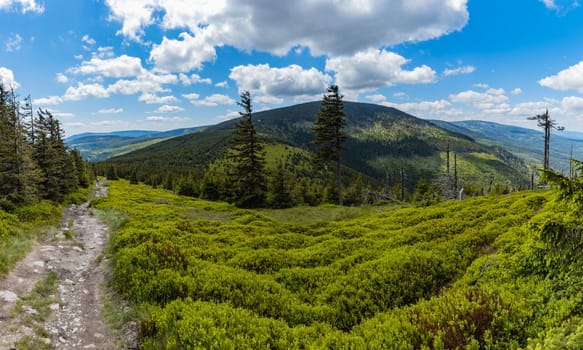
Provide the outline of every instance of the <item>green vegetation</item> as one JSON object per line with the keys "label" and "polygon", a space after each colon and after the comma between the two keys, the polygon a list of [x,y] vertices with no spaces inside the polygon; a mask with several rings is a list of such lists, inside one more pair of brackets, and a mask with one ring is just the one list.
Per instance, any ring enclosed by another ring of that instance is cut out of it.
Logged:
{"label": "green vegetation", "polygon": [[[291,349],[314,348],[341,349],[370,348],[401,349],[434,349],[581,348],[583,336],[583,296],[579,248],[581,236],[574,234],[582,223],[571,198],[562,200],[554,191],[521,193],[445,202],[429,207],[390,208],[379,212],[364,213],[360,207],[344,220],[327,222],[292,217],[303,208],[262,211],[241,210],[223,203],[215,203],[179,196],[143,185],[130,185],[124,181],[111,182],[109,197],[94,200],[92,205],[117,223],[112,240],[113,287],[139,311],[140,340],[144,349]],[[348,208],[331,207],[326,209],[353,210]]]}
{"label": "green vegetation", "polygon": [[[343,186],[342,196],[345,205],[365,204],[385,199],[412,199],[424,184],[434,184],[442,179],[444,163],[441,157],[449,145],[460,160],[464,159],[468,166],[459,169],[469,176],[461,176],[459,186],[472,189],[471,194],[512,191],[529,186],[529,171],[522,160],[499,147],[485,146],[460,133],[450,131],[392,108],[363,103],[343,102],[346,124],[341,133],[347,137],[342,142],[342,182],[334,181],[334,172],[339,170],[320,162],[313,162],[313,152],[317,151],[313,129],[322,105],[318,101],[288,107],[254,113],[253,118],[260,140],[266,144],[267,168],[273,158],[276,165],[268,176],[272,193],[268,195],[267,206],[283,207],[307,204],[338,203],[338,184]],[[233,201],[225,174],[229,164],[224,159],[235,129],[236,120],[230,120],[196,133],[173,138],[95,165],[95,171],[102,176],[115,173],[118,177],[172,190],[181,194],[213,200]],[[284,155],[269,152],[282,149],[288,150]],[[282,191],[274,191],[275,187],[289,192],[278,198]],[[484,154],[490,157],[473,157],[474,154]]]}

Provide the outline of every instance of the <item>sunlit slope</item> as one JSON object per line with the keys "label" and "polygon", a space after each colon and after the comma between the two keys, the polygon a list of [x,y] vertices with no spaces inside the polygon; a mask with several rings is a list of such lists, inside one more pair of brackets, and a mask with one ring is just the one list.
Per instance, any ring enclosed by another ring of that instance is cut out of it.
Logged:
{"label": "sunlit slope", "polygon": [[[498,168],[504,167],[509,168],[509,172],[501,173],[499,182],[517,186],[527,183],[527,170],[520,159],[501,148],[482,145],[465,135],[447,130],[393,108],[363,103],[345,102],[348,140],[345,142],[342,156],[344,165],[356,171],[379,180],[394,183],[394,179],[399,176],[401,169],[405,170],[408,179],[406,186],[412,189],[420,179],[435,180],[445,172],[445,160],[443,155],[448,147],[474,164],[475,168],[486,167],[494,171]],[[125,155],[113,158],[113,162],[156,165],[170,165],[205,166],[215,159],[223,156],[228,146],[236,120],[231,120],[206,129],[201,132],[170,139]],[[254,113],[254,120],[264,141],[268,143],[288,145],[310,151],[314,149],[311,143],[313,136],[311,129],[320,108],[320,102],[312,102],[288,107]],[[468,156],[476,153],[490,155],[500,163],[484,162],[482,158]],[[479,177],[479,185],[484,186],[490,182],[490,176]]]}
{"label": "sunlit slope", "polygon": [[315,348],[386,348],[390,349],[437,348],[515,348],[528,346],[529,339],[544,338],[547,332],[566,332],[562,321],[577,314],[583,304],[575,282],[548,276],[545,260],[546,249],[538,240],[537,228],[557,212],[553,192],[527,192],[503,196],[444,202],[430,207],[388,208],[384,211],[365,213],[359,207],[353,219],[311,223],[308,212],[319,208],[293,208],[296,221],[285,215],[287,224],[274,218],[280,215],[236,209],[232,206],[177,196],[142,185],[132,186],[124,182],[113,182],[108,197],[95,200],[93,206],[107,214],[111,222],[121,223],[113,238],[113,286],[136,307],[141,310],[139,324],[144,349],[156,349],[171,346],[190,349],[217,348],[263,348],[286,349]]}

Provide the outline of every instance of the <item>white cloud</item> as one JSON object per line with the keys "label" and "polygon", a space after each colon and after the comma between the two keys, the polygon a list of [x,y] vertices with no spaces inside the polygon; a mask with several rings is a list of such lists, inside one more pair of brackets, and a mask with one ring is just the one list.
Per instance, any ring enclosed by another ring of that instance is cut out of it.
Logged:
{"label": "white cloud", "polygon": [[43,106],[50,105],[57,105],[63,103],[63,98],[59,96],[48,96],[50,97],[34,99],[32,102],[33,105],[39,105]]}
{"label": "white cloud", "polygon": [[284,99],[272,96],[265,96],[261,95],[259,96],[255,96],[252,98],[252,102],[256,104],[271,105],[276,105],[284,103]]}
{"label": "white cloud", "polygon": [[68,112],[64,112],[56,110],[48,109],[49,112],[55,117],[59,118],[63,118],[70,119],[75,118],[75,114],[73,113]]}
{"label": "white cloud", "polygon": [[572,96],[568,96],[568,97],[563,98],[561,102],[561,105],[563,109],[569,112],[580,114],[583,112],[583,98],[579,97]]}
{"label": "white cloud", "polygon": [[144,70],[141,64],[141,59],[137,57],[132,57],[125,55],[123,55],[115,58],[105,59],[95,57],[91,58],[89,61],[85,61],[79,66],[68,69],[69,73],[88,75],[95,74],[107,77],[119,78],[124,77],[132,77],[140,75]]}
{"label": "white cloud", "polygon": [[330,76],[319,71],[315,68],[305,69],[297,65],[292,65],[282,68],[273,68],[266,64],[255,65],[237,66],[231,69],[229,77],[236,82],[240,90],[249,90],[252,94],[256,94],[281,98],[303,96],[307,95],[311,96],[323,93],[332,80]]}
{"label": "white cloud", "polygon": [[472,73],[477,69],[473,66],[463,66],[465,67],[460,67],[453,69],[445,69],[443,73],[444,76],[450,76],[464,74],[470,74]]}
{"label": "white cloud", "polygon": [[[195,7],[188,0],[106,0],[111,12],[110,19],[122,22],[122,27],[118,33],[131,40],[141,41],[145,28],[156,24],[167,30],[190,30],[179,35],[180,40],[164,38],[160,45],[155,45],[150,58],[155,61],[158,68],[165,70],[185,71],[200,68],[203,62],[212,61],[216,56],[215,47],[229,45],[245,51],[260,50],[283,56],[292,49],[305,48],[315,55],[348,55],[372,47],[389,46],[409,41],[416,42],[435,38],[463,28],[468,21],[467,0],[426,0],[420,1],[394,0],[389,3],[379,0],[357,0],[323,1],[306,0],[288,1],[206,0],[198,0]],[[327,14],[323,21],[322,14]]]}
{"label": "white cloud", "polygon": [[538,81],[541,86],[552,88],[552,89],[564,91],[565,90],[576,90],[581,93],[583,93],[583,60],[575,65],[561,71],[555,75],[544,78]]}
{"label": "white cloud", "polygon": [[162,105],[164,106],[160,106],[155,112],[156,113],[172,113],[184,111],[184,108],[178,106],[170,105]]}
{"label": "white cloud", "polygon": [[504,95],[505,91],[502,89],[488,89],[486,92],[482,93],[471,90],[461,92],[456,94],[452,94],[449,96],[450,100],[454,102],[465,103],[469,103],[478,106],[485,106],[488,104],[496,104],[505,103],[508,101],[508,97]]}
{"label": "white cloud", "polygon": [[191,119],[190,118],[182,117],[175,117],[157,116],[150,116],[146,117],[147,122],[148,121],[165,122],[180,122],[191,121]]}
{"label": "white cloud", "polygon": [[232,105],[236,103],[233,99],[226,95],[220,94],[213,94],[201,100],[199,99],[191,99],[190,101],[193,105],[198,106],[214,107],[220,105]]}
{"label": "white cloud", "polygon": [[0,0],[0,10],[19,10],[23,13],[31,12],[40,13],[44,13],[44,7],[36,2],[35,0]]}
{"label": "white cloud", "polygon": [[450,116],[459,116],[462,112],[454,108],[450,102],[446,100],[438,100],[434,101],[423,101],[419,102],[397,103],[386,102],[381,104],[386,106],[393,107],[418,117],[422,118]]}
{"label": "white cloud", "polygon": [[[202,69],[204,62],[214,61],[216,58],[216,52],[214,46],[207,44],[205,35],[202,33],[192,37],[189,33],[183,32],[179,36],[182,40],[169,39],[165,36],[159,45],[154,45],[150,54],[150,60],[152,60],[158,70],[166,72],[187,72],[196,69]],[[200,29],[205,33],[207,32]]]}
{"label": "white cloud", "polygon": [[88,84],[78,83],[77,87],[69,87],[66,91],[63,99],[67,101],[77,101],[92,97],[97,98],[105,98],[110,96],[109,92],[102,85],[98,84]]}
{"label": "white cloud", "polygon": [[82,42],[87,43],[85,44],[93,45],[97,42],[88,35],[84,35],[82,38]]}
{"label": "white cloud", "polygon": [[15,80],[13,71],[5,67],[0,67],[0,82],[2,82],[3,83],[5,87],[17,89],[20,85],[16,80]]}
{"label": "white cloud", "polygon": [[342,89],[349,90],[371,90],[382,87],[389,86],[399,83],[414,84],[435,82],[436,76],[436,71],[425,65],[417,67],[412,70],[404,70],[402,66],[406,64],[410,61],[397,54],[383,50],[370,49],[368,50],[359,52],[352,56],[339,56],[328,59],[326,63],[326,70],[336,72],[336,82]]}
{"label": "white cloud", "polygon": [[208,84],[212,84],[212,80],[209,78],[202,78],[197,74],[193,74],[189,76],[183,73],[179,73],[179,79],[183,85],[188,85],[200,83]]}
{"label": "white cloud", "polygon": [[97,52],[95,52],[91,55],[94,57],[101,58],[101,59],[110,58],[114,57],[114,54],[113,47],[109,46],[105,47],[98,47]]}
{"label": "white cloud", "polygon": [[240,117],[240,113],[238,111],[228,110],[225,112],[227,113],[217,116],[217,119],[224,121],[233,119],[238,118]]}
{"label": "white cloud", "polygon": [[572,9],[579,7],[580,5],[578,0],[538,0],[541,2],[550,10],[554,10],[558,12],[558,13],[567,12]]}
{"label": "white cloud", "polygon": [[58,73],[56,76],[56,81],[60,83],[67,83],[69,81],[68,77],[64,74],[62,73]]}
{"label": "white cloud", "polygon": [[150,93],[144,93],[137,99],[141,102],[145,102],[147,104],[163,104],[174,103],[178,101],[176,97],[170,95],[166,96],[158,96],[154,94]]}
{"label": "white cloud", "polygon": [[217,83],[213,86],[217,87],[222,88],[227,88],[229,86],[227,81],[223,81],[221,82]]}
{"label": "white cloud", "polygon": [[200,98],[200,95],[196,93],[191,93],[187,94],[183,94],[182,96],[186,98],[187,99],[192,100],[196,100]]}
{"label": "white cloud", "polygon": [[111,108],[107,109],[102,109],[98,110],[97,114],[116,114],[123,113],[124,109],[122,108]]}
{"label": "white cloud", "polygon": [[511,94],[515,95],[519,95],[522,94],[522,89],[520,88],[516,88],[512,90],[511,93]]}
{"label": "white cloud", "polygon": [[11,33],[10,37],[5,41],[5,48],[7,52],[12,52],[17,51],[21,49],[21,44],[23,39],[19,34]]}
{"label": "white cloud", "polygon": [[380,94],[375,94],[371,95],[365,96],[365,98],[375,103],[380,104],[387,102],[387,98],[384,95]]}

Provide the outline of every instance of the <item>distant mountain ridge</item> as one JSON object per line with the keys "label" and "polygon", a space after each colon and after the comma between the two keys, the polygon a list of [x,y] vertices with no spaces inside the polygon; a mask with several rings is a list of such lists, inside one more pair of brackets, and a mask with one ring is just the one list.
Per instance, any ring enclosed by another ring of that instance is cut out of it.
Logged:
{"label": "distant mountain ridge", "polygon": [[91,132],[73,135],[64,139],[67,146],[78,149],[86,160],[93,161],[101,161],[111,157],[120,155],[146,147],[169,138],[187,134],[204,129],[206,126],[183,128],[165,131],[135,130],[120,131],[97,133]]}
{"label": "distant mountain ridge", "polygon": [[[491,122],[474,120],[468,121],[446,122],[438,120],[432,120],[431,122],[439,126],[452,131],[463,133],[484,144],[499,146],[504,148],[522,158],[528,163],[538,167],[541,166],[544,154],[544,132],[515,126],[505,125]],[[583,159],[583,140],[574,139],[569,137],[577,135],[576,131],[569,134],[563,134],[565,132],[553,131],[551,135],[550,144],[550,162],[553,169],[564,172],[568,171],[569,167],[569,159],[571,155],[571,146],[573,151],[573,157],[577,159]]]}
{"label": "distant mountain ridge", "polygon": [[[433,181],[445,172],[445,152],[449,144],[452,150],[456,150],[460,179],[485,186],[493,182],[518,185],[526,182],[527,169],[521,160],[500,147],[479,144],[470,136],[438,126],[394,108],[371,104],[344,101],[344,109],[347,119],[345,150],[342,155],[344,165],[367,176],[392,184],[398,182],[403,170],[406,174],[408,187],[412,189],[420,179]],[[126,154],[111,158],[110,162],[154,166],[180,166],[205,167],[225,154],[237,120],[229,120],[196,133],[171,138]],[[321,106],[320,102],[316,101],[254,113],[254,121],[264,142],[284,145],[314,151],[312,129],[314,120]]]}

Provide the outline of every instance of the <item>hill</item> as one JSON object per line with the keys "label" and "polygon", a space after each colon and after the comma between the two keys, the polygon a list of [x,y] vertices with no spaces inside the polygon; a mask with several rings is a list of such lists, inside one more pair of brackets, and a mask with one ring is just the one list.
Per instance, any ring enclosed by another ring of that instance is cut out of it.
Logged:
{"label": "hill", "polygon": [[151,145],[169,138],[194,132],[202,129],[205,127],[195,127],[191,128],[185,128],[166,131],[155,131],[137,130],[119,131],[104,133],[86,133],[74,135],[67,137],[65,141],[68,147],[75,148],[79,150],[84,158],[89,161],[100,161],[112,157],[131,152]]}
{"label": "hill", "polygon": [[[489,145],[502,147],[522,158],[529,164],[541,166],[544,154],[544,133],[540,131],[524,128],[483,121],[468,121],[448,122],[433,120],[431,122],[439,126],[455,132],[462,133],[472,137],[478,142]],[[550,162],[552,168],[562,172],[568,173],[569,169],[569,159],[571,155],[571,146],[574,155],[583,154],[583,140],[578,140],[574,138],[569,138],[572,136],[576,137],[577,133],[566,134],[556,131],[551,134],[550,153]]]}
{"label": "hill", "polygon": [[[92,205],[117,228],[111,240],[112,285],[134,309],[144,349],[184,348],[271,349],[580,349],[583,332],[581,287],[580,236],[568,233],[582,223],[579,215],[559,200],[555,191],[531,191],[502,196],[488,196],[418,208],[372,207],[366,213],[363,208],[305,207],[274,211],[246,211],[229,205],[174,195],[167,191],[119,181],[111,183],[108,197],[94,200]],[[343,213],[334,221],[314,222],[311,218],[333,210]],[[116,320],[128,319],[128,313],[119,311]],[[275,217],[294,218],[284,223]]]}
{"label": "hill", "polygon": [[[499,147],[492,147],[477,143],[469,136],[443,128],[393,108],[363,103],[345,102],[348,139],[342,156],[344,165],[390,186],[399,182],[402,168],[406,175],[406,186],[412,190],[420,179],[432,181],[440,177],[445,171],[445,153],[448,146],[457,153],[459,179],[463,182],[475,184],[482,187],[497,183],[512,185],[525,185],[528,171],[519,158]],[[237,120],[230,120],[208,128],[198,133],[169,139],[127,154],[112,158],[111,162],[137,164],[152,166],[179,166],[204,167],[224,155]],[[310,151],[314,149],[310,142],[313,137],[311,129],[321,102],[310,102],[303,104],[254,113],[254,120],[262,138],[268,143],[281,144]]]}

